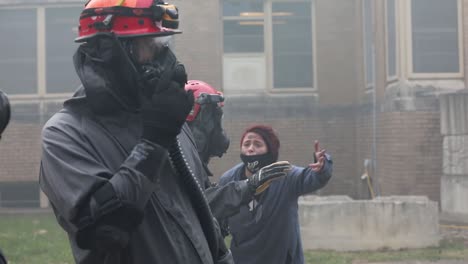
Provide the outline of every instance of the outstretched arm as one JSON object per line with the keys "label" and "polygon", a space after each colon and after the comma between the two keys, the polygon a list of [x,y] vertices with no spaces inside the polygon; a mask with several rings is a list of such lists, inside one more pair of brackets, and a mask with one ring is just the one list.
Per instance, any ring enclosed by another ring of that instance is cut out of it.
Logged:
{"label": "outstretched arm", "polygon": [[253,175],[246,180],[226,182],[223,177],[222,177],[219,185],[212,186],[206,190],[206,195],[214,216],[221,221],[239,212],[241,206],[247,204],[252,200],[254,196],[259,194],[267,189],[272,181],[279,179],[287,175],[292,166],[286,161],[280,161],[261,168],[258,172]]}
{"label": "outstretched arm", "polygon": [[289,183],[290,189],[293,195],[298,196],[310,193],[324,187],[328,182],[332,175],[332,167],[333,163],[330,156],[326,153],[325,149],[320,149],[319,142],[315,140],[314,149],[315,149],[314,156],[314,162],[308,165],[308,167],[304,168],[295,167],[291,172],[290,176],[286,177]]}
{"label": "outstretched arm", "polygon": [[234,182],[230,182],[223,186],[217,185],[217,184],[206,189],[206,193],[205,194],[209,203],[212,212],[215,218],[219,220],[225,219],[229,217],[238,213],[241,206],[248,203],[252,198],[252,193],[246,181],[238,181]]}

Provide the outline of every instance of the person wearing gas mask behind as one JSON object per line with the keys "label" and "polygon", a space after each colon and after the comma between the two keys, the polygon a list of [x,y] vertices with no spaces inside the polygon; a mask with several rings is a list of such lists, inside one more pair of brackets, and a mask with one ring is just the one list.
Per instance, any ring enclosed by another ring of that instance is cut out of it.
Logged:
{"label": "person wearing gas mask behind", "polygon": [[[10,111],[11,111],[8,97],[5,93],[0,90],[0,139],[10,120]],[[1,250],[0,251],[0,264],[7,264],[7,263],[6,259]]]}
{"label": "person wearing gas mask behind", "polygon": [[85,264],[198,263],[202,264],[219,263],[232,263],[232,256],[226,248],[218,226],[211,213],[201,183],[203,166],[193,142],[191,132],[185,121],[193,106],[193,93],[183,90],[187,77],[184,67],[167,46],[170,36],[181,32],[174,29],[178,23],[178,10],[174,6],[154,0],[89,0],[80,16],[79,35],[76,41],[81,43],[74,56],[74,65],[82,84],[73,97],[65,102],[62,110],[55,114],[44,126],[42,134],[42,155],[40,173],[40,186],[49,199],[59,224],[67,232],[76,263]]}
{"label": "person wearing gas mask behind", "polygon": [[[286,176],[269,182],[269,188],[258,188],[254,196],[248,205],[241,207],[240,212],[227,220],[229,229],[232,236],[231,249],[235,263],[244,264],[268,263],[273,264],[303,264],[304,260],[299,229],[298,212],[298,200],[299,196],[310,193],[325,186],[331,177],[332,173],[332,162],[330,156],[320,149],[318,140],[315,144],[314,161],[306,167],[293,166]],[[223,186],[232,182],[241,181],[257,181],[257,175],[262,175],[278,160],[280,144],[278,137],[272,127],[268,125],[256,124],[247,128],[241,137],[240,156],[242,162],[225,173],[220,179],[219,184]]]}
{"label": "person wearing gas mask behind", "polygon": [[[210,181],[208,176],[213,176],[208,167],[208,163],[212,157],[222,157],[227,150],[230,142],[226,134],[222,125],[224,98],[223,94],[205,82],[197,80],[189,80],[185,86],[185,91],[192,91],[195,99],[195,103],[192,110],[187,117],[187,122],[192,131],[198,151],[206,172],[203,182],[206,188],[206,196],[213,214],[220,221],[225,222],[224,219],[239,212],[241,206],[248,204],[251,200],[257,188],[265,182],[272,179],[285,176],[290,167],[287,162],[282,162],[272,165],[270,170],[262,175],[263,180],[255,181],[238,181],[229,183],[224,186],[220,186]],[[223,225],[223,232],[226,236],[227,231]]]}

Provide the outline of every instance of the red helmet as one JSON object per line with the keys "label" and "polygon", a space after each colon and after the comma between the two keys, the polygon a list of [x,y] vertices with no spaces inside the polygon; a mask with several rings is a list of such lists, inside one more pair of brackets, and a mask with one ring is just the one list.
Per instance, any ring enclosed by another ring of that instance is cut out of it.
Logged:
{"label": "red helmet", "polygon": [[97,35],[113,33],[119,37],[159,36],[166,36],[181,33],[178,29],[178,9],[173,5],[161,2],[160,0],[89,0],[80,16],[79,37],[74,41],[79,42],[83,42]]}
{"label": "red helmet", "polygon": [[195,80],[189,80],[185,86],[185,90],[188,91],[190,90],[193,91],[195,102],[192,110],[187,117],[186,121],[190,122],[194,120],[198,114],[200,110],[202,104],[214,103],[221,107],[223,106],[224,98],[222,93],[203,81]]}

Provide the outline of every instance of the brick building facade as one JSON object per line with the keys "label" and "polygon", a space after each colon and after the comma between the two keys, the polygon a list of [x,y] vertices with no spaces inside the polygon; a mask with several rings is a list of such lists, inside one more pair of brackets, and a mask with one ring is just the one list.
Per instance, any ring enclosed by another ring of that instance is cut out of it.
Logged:
{"label": "brick building facade", "polygon": [[[442,174],[442,141],[438,103],[438,94],[465,88],[467,80],[464,54],[468,46],[466,29],[468,0],[434,0],[427,3],[423,0],[295,0],[291,1],[253,0],[223,0],[189,1],[176,0],[180,13],[182,34],[176,37],[175,48],[179,58],[187,67],[190,78],[203,80],[224,91],[226,96],[224,125],[231,140],[231,147],[223,159],[213,159],[211,166],[216,177],[238,162],[239,137],[247,125],[256,122],[272,124],[279,133],[281,144],[280,158],[302,166],[308,164],[312,156],[314,139],[318,139],[334,158],[334,177],[321,194],[344,194],[356,198],[369,198],[366,181],[361,180],[365,160],[369,160],[374,189],[381,195],[424,195],[439,202],[440,178]],[[79,84],[73,70],[71,58],[76,46],[72,41],[76,33],[77,19],[85,1],[59,0],[2,0],[0,4],[0,35],[16,35],[0,43],[0,88],[10,95],[13,107],[12,121],[0,143],[0,206],[39,206],[39,193],[37,184],[40,155],[40,130],[44,123]]]}

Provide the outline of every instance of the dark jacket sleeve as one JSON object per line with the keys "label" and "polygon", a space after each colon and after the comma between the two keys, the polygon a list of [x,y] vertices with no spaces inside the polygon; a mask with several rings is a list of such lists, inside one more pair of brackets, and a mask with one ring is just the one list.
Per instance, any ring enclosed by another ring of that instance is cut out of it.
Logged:
{"label": "dark jacket sleeve", "polygon": [[245,181],[237,181],[235,182],[230,182],[222,186],[218,185],[213,186],[206,189],[205,194],[209,203],[212,212],[215,217],[220,220],[225,219],[229,217],[238,213],[241,205],[247,204],[251,199],[252,195]]}
{"label": "dark jacket sleeve", "polygon": [[[69,232],[74,232],[80,228],[77,224],[83,213],[91,214],[91,218],[98,218],[110,213],[116,213],[113,217],[129,217],[124,215],[119,216],[119,212],[126,212],[119,209],[124,205],[128,205],[138,210],[143,210],[154,188],[151,175],[144,174],[158,174],[161,169],[167,165],[167,152],[159,146],[144,142],[137,144],[129,156],[116,171],[112,171],[105,165],[107,157],[100,157],[91,149],[99,146],[89,146],[75,130],[60,126],[46,126],[43,131],[42,158],[40,172],[40,186],[51,202],[61,221],[62,226]],[[114,192],[116,201],[104,201],[109,203],[97,208],[93,208],[93,198],[103,187]],[[97,221],[97,219],[91,219],[90,223]]]}
{"label": "dark jacket sleeve", "polygon": [[304,168],[294,166],[293,169],[287,177],[285,178],[288,182],[289,190],[293,196],[298,197],[302,195],[310,193],[324,187],[328,182],[332,175],[332,162],[329,157],[325,162],[324,167],[321,171],[317,173],[308,167]]}
{"label": "dark jacket sleeve", "polygon": [[0,252],[0,264],[7,264],[7,260],[6,259],[2,253],[1,249]]}

